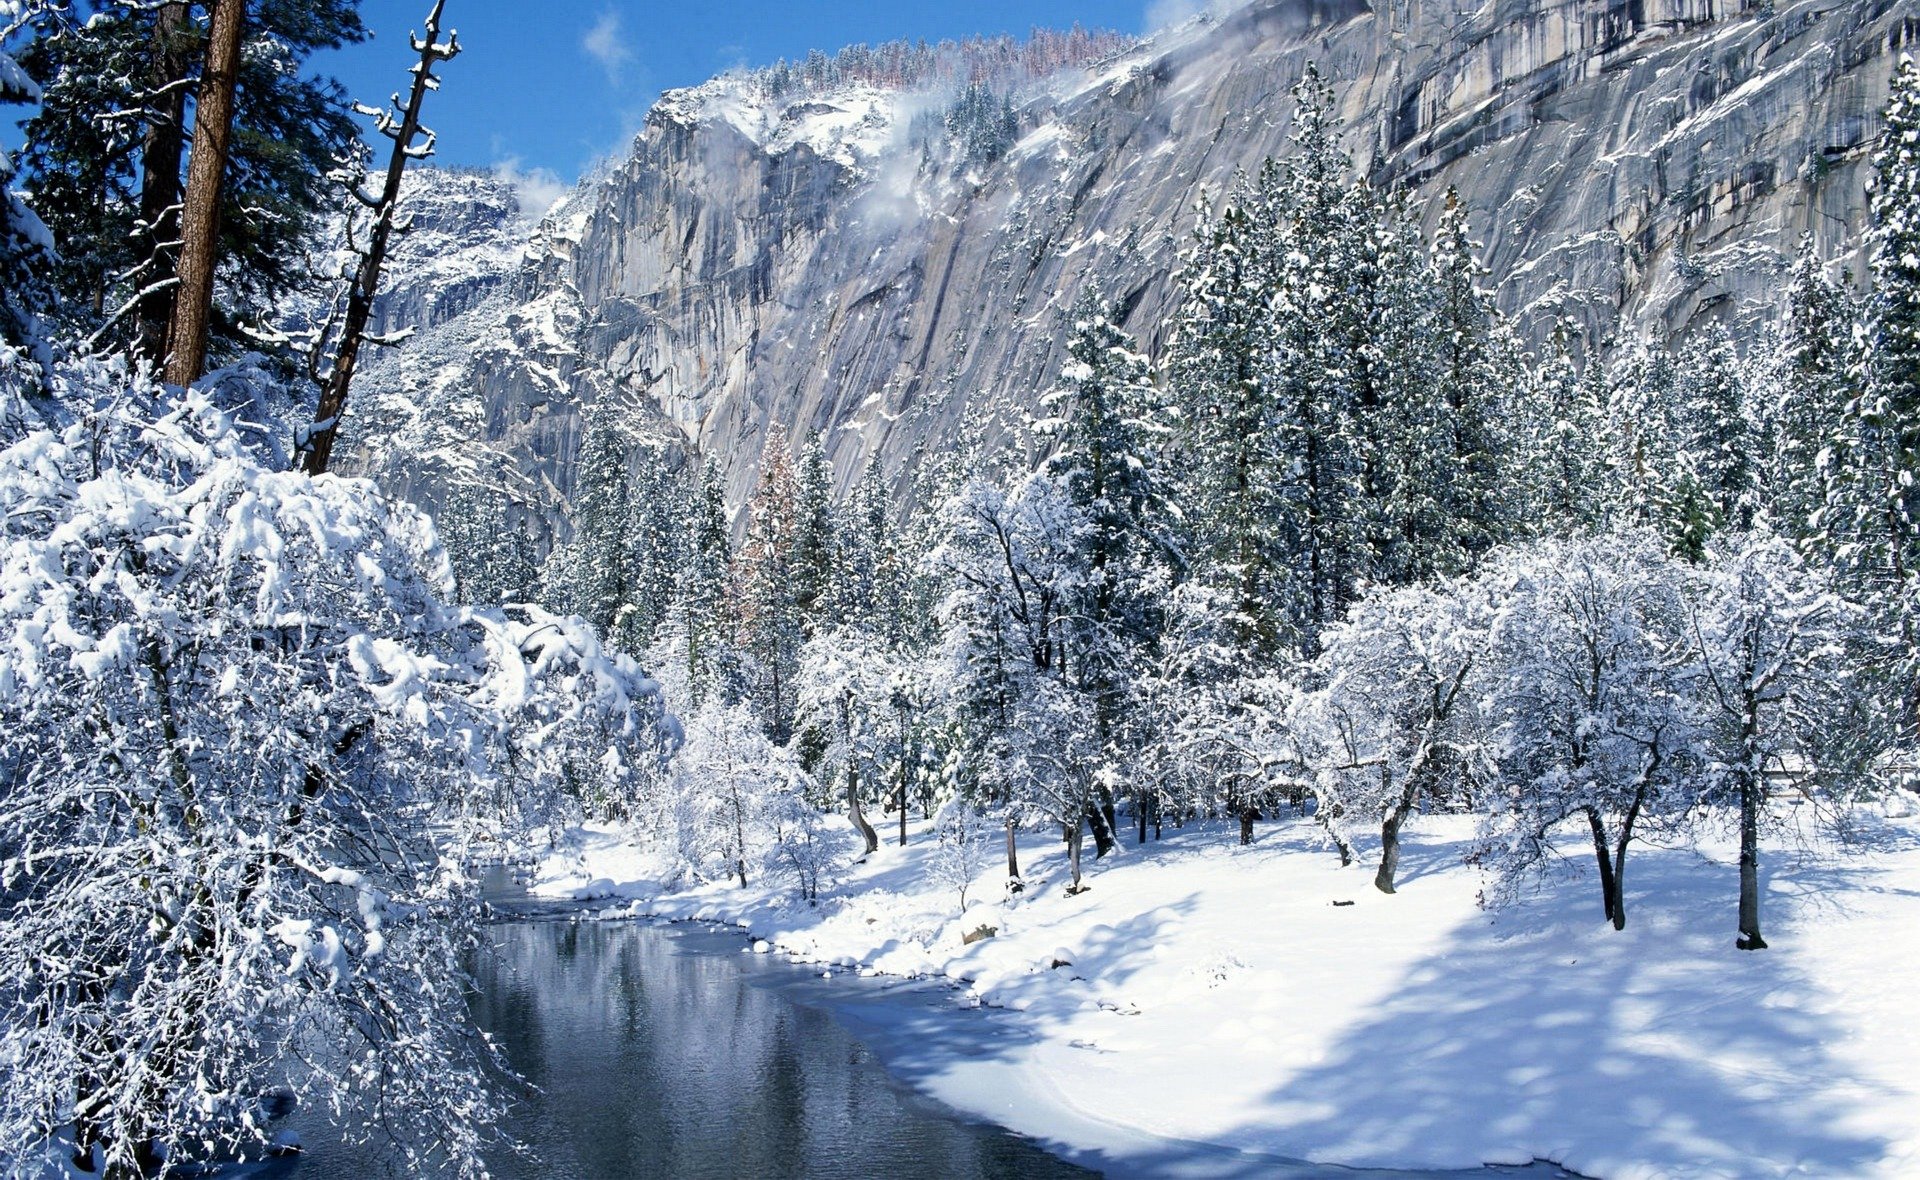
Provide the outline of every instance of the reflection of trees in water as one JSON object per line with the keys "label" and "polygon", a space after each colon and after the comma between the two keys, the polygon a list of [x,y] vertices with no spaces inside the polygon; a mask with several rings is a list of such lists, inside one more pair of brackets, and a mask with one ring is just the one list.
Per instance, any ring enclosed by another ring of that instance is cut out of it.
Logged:
{"label": "reflection of trees in water", "polygon": [[501,1040],[511,1062],[545,1094],[518,1111],[514,1129],[542,1153],[537,1165],[503,1161],[497,1175],[795,1176],[844,1174],[848,1165],[877,1174],[933,1174],[982,1177],[1081,1174],[1002,1132],[951,1122],[903,1095],[859,1044],[827,1016],[746,979],[753,972],[785,967],[725,952],[687,951],[675,933],[627,924],[536,922],[493,927],[494,950],[478,963],[476,1015]]}

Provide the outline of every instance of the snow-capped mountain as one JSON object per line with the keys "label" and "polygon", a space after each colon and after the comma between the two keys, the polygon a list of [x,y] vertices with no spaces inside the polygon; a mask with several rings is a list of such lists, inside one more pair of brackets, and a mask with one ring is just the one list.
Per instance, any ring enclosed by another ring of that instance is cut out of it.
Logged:
{"label": "snow-capped mountain", "polygon": [[1171,271],[1199,207],[1217,200],[1240,172],[1289,149],[1290,89],[1310,60],[1335,82],[1350,152],[1377,179],[1405,183],[1433,215],[1450,186],[1469,209],[1502,303],[1537,339],[1559,316],[1574,316],[1598,341],[1625,325],[1665,334],[1772,299],[1802,232],[1841,252],[1863,226],[1865,164],[1894,60],[1920,31],[1910,7],[1890,0],[1379,0],[1259,0],[1191,21],[1136,45],[1097,45],[1059,68],[1000,74],[1006,136],[985,146],[952,118],[960,92],[951,71],[903,81],[872,72],[827,81],[738,74],[664,96],[630,151],[536,222],[519,214],[511,185],[479,175],[424,172],[411,181],[420,227],[393,260],[380,328],[420,325],[421,335],[368,367],[348,420],[350,463],[429,503],[451,470],[519,481],[529,503],[552,507],[570,485],[584,407],[618,397],[639,428],[717,457],[736,503],[749,487],[768,426],[824,431],[843,484],[875,453],[896,476],[958,434],[969,406],[1030,407],[1059,370],[1063,311],[1088,284],[1115,299],[1134,335],[1156,348],[1167,334]]}

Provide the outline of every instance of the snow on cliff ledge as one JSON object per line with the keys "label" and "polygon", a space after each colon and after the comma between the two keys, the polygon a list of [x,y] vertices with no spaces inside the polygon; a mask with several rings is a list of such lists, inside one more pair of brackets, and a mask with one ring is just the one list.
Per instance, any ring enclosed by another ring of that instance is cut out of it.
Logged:
{"label": "snow on cliff ledge", "polygon": [[878,156],[893,141],[901,94],[864,83],[849,83],[828,93],[768,97],[751,79],[725,75],[698,86],[667,91],[653,108],[649,120],[689,127],[724,122],[771,155],[781,155],[802,145],[850,170],[858,170]]}

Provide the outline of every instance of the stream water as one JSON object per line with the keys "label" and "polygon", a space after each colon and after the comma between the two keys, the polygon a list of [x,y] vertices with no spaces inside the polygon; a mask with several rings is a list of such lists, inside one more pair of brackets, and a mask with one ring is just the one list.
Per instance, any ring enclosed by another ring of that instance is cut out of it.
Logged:
{"label": "stream water", "polygon": [[[849,1177],[1061,1178],[1094,1176],[997,1127],[973,1123],[907,1089],[826,1012],[796,1001],[796,989],[814,974],[773,956],[744,954],[739,936],[695,927],[546,919],[506,921],[487,928],[491,947],[476,966],[478,1023],[499,1038],[510,1065],[536,1088],[513,1110],[508,1130],[532,1152],[524,1158],[503,1151],[489,1165],[502,1178],[558,1178]],[[301,1180],[366,1180],[385,1171],[377,1154],[343,1147],[295,1116],[309,1151],[274,1172]]]}
{"label": "stream water", "polygon": [[[1095,1175],[1000,1127],[971,1121],[900,1082],[855,1033],[877,1034],[880,1022],[912,1021],[917,1043],[952,1030],[951,996],[938,985],[819,977],[819,970],[747,950],[741,933],[688,924],[578,920],[566,915],[538,915],[503,871],[487,884],[507,920],[487,926],[489,948],[475,965],[477,1022],[499,1040],[509,1063],[532,1087],[515,1103],[506,1128],[529,1154],[500,1151],[488,1164],[503,1180],[702,1180],[706,1178],[873,1178],[1047,1180]],[[1154,1163],[1098,1164],[1119,1174],[1234,1180],[1410,1180],[1568,1177],[1552,1165],[1428,1173],[1353,1171],[1190,1144]],[[309,1150],[256,1171],[277,1180],[368,1180],[395,1172],[376,1152],[338,1144],[319,1119],[296,1112],[292,1121]],[[974,1051],[1018,1031],[995,1024],[926,1048],[930,1057]],[[913,1076],[896,1045],[889,1063]]]}

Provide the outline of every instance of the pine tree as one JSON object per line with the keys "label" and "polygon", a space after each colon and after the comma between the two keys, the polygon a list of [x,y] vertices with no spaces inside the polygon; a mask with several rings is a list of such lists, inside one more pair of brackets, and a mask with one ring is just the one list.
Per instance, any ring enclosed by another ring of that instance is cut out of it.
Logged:
{"label": "pine tree", "polygon": [[1544,358],[1529,376],[1530,389],[1522,428],[1525,432],[1525,451],[1508,480],[1521,515],[1542,535],[1577,536],[1604,528],[1617,505],[1615,449],[1609,415],[1609,396],[1604,366],[1593,359],[1579,365],[1573,351],[1577,328],[1564,320],[1553,329]]}
{"label": "pine tree", "polygon": [[[10,155],[0,150],[0,342],[17,346],[31,345],[37,337],[38,311],[49,297],[40,277],[51,262],[49,234],[41,221],[11,190],[14,168]],[[10,55],[0,51],[0,107],[39,100],[41,90]]]}
{"label": "pine tree", "polygon": [[1786,317],[1776,339],[1769,373],[1770,393],[1763,405],[1769,433],[1767,482],[1770,517],[1785,534],[1811,541],[1815,533],[1814,522],[1826,499],[1830,447],[1844,426],[1846,406],[1853,396],[1852,379],[1857,367],[1851,334],[1858,313],[1846,289],[1829,278],[1808,234],[1802,241],[1786,296]]}
{"label": "pine tree", "polygon": [[1464,572],[1495,545],[1512,537],[1517,527],[1506,491],[1510,481],[1502,469],[1517,447],[1515,432],[1502,426],[1508,391],[1520,388],[1523,380],[1517,348],[1500,348],[1497,311],[1480,284],[1488,271],[1477,259],[1479,247],[1468,234],[1466,209],[1450,188],[1431,256],[1436,298],[1433,340],[1437,343],[1435,400],[1442,415],[1441,445],[1435,452],[1441,466],[1432,498],[1437,526],[1431,556],[1415,562],[1415,576]]}
{"label": "pine tree", "polygon": [[798,490],[785,433],[777,424],[770,429],[762,455],[759,479],[747,507],[748,519],[744,543],[736,557],[733,578],[740,646],[751,660],[749,691],[768,735],[776,744],[785,745],[793,731],[795,682],[802,639],[801,613],[796,595],[795,572]]}
{"label": "pine tree", "polygon": [[[1091,698],[1094,748],[1106,768],[1117,768],[1123,757],[1116,747],[1144,653],[1156,629],[1142,568],[1156,558],[1145,542],[1148,514],[1159,510],[1156,461],[1147,444],[1154,431],[1152,370],[1129,337],[1111,321],[1111,308],[1089,292],[1076,305],[1060,384],[1041,400],[1050,413],[1046,426],[1055,448],[1042,470],[1060,483],[1080,524],[1070,541],[1067,559],[1075,568],[1076,600],[1067,625],[1066,663],[1076,687]],[[1097,852],[1103,855],[1116,844],[1115,800],[1110,785],[1118,773],[1096,775],[1096,809],[1091,817]]]}
{"label": "pine tree", "polygon": [[717,469],[710,458],[701,465],[690,505],[687,559],[675,608],[686,637],[687,675],[691,702],[697,706],[710,698],[726,701],[734,696],[731,676],[733,630],[729,618],[729,573],[732,563],[731,529],[725,507],[723,485]]}
{"label": "pine tree", "polygon": [[[152,357],[152,325],[170,318],[182,177],[186,99],[202,70],[207,29],[196,4],[107,0],[85,8],[48,5],[38,17],[20,63],[44,90],[42,106],[26,127],[28,143],[21,162],[33,194],[31,202],[60,246],[55,274],[66,328],[107,347],[142,342]],[[310,282],[304,247],[336,196],[328,175],[359,137],[339,84],[303,74],[311,54],[365,39],[356,0],[262,0],[251,5],[236,80],[236,109],[217,222],[221,301],[212,323],[217,354],[261,346],[246,330],[271,319],[287,294]]]}
{"label": "pine tree", "polygon": [[831,465],[825,455],[824,436],[816,431],[801,455],[797,480],[795,530],[793,546],[793,597],[804,629],[810,635],[832,624],[828,612],[832,599],[836,543]]}
{"label": "pine tree", "polygon": [[569,608],[587,619],[610,642],[629,651],[639,651],[642,637],[629,625],[635,581],[629,540],[630,458],[632,443],[612,402],[603,402],[590,411],[582,436],[571,500],[573,538],[567,549],[567,567],[562,574]]}
{"label": "pine tree", "polygon": [[1898,667],[1904,726],[1912,727],[1920,707],[1920,67],[1904,56],[1897,69],[1875,160],[1870,233],[1872,287],[1864,314],[1866,346],[1859,395],[1847,406],[1847,420],[1833,444],[1833,493],[1822,521],[1856,593],[1874,604],[1897,649],[1889,661]]}

